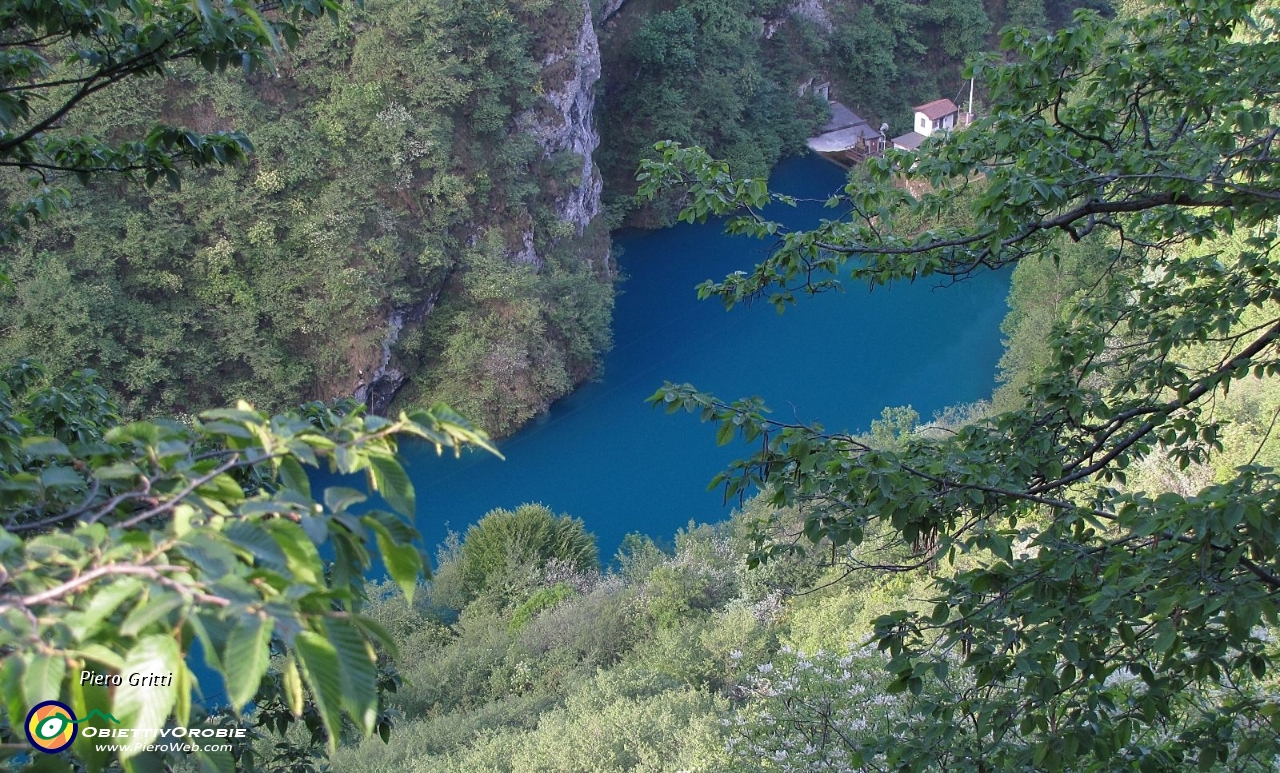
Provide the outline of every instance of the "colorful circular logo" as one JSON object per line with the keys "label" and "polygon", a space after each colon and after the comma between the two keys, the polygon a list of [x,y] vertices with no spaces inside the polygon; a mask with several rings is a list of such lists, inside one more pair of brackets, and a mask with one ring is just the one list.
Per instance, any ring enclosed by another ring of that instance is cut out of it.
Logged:
{"label": "colorful circular logo", "polygon": [[70,746],[77,734],[76,716],[68,706],[56,700],[50,700],[39,703],[31,709],[26,718],[25,730],[28,741],[38,750],[51,754],[61,752]]}

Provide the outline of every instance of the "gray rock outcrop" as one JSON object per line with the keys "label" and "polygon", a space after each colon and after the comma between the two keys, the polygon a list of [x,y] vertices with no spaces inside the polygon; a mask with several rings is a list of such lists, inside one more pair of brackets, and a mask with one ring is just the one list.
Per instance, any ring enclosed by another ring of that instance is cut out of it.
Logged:
{"label": "gray rock outcrop", "polygon": [[[557,72],[566,73],[561,82],[548,84],[543,103],[519,115],[516,120],[516,131],[533,136],[547,158],[567,150],[578,158],[577,185],[565,191],[555,203],[556,216],[561,222],[571,224],[575,235],[580,237],[587,227],[601,212],[602,178],[592,157],[601,140],[594,125],[595,85],[601,74],[600,52],[589,0],[582,0],[583,17],[573,45],[560,52],[549,54],[542,63],[545,71],[555,66]],[[392,350],[406,324],[418,324],[429,314],[439,294],[438,289],[428,300],[404,309],[393,310],[387,319],[387,335],[384,341],[379,365],[363,378],[353,396],[367,404],[375,415],[386,410],[407,376],[395,363]],[[537,254],[532,230],[521,233],[518,247],[510,251],[509,260],[541,266],[544,258]],[[608,254],[587,258],[592,261],[608,261]],[[608,0],[615,12],[623,0]]]}
{"label": "gray rock outcrop", "polygon": [[544,70],[568,61],[573,69],[561,85],[550,88],[544,95],[545,105],[542,110],[527,110],[516,120],[519,130],[535,137],[546,157],[567,150],[577,155],[580,160],[578,184],[556,203],[559,219],[573,224],[577,234],[581,235],[586,227],[601,211],[602,178],[593,161],[593,155],[601,140],[594,125],[595,83],[600,79],[601,63],[598,40],[587,0],[583,0],[583,17],[574,46],[562,52],[550,54],[543,62]]}

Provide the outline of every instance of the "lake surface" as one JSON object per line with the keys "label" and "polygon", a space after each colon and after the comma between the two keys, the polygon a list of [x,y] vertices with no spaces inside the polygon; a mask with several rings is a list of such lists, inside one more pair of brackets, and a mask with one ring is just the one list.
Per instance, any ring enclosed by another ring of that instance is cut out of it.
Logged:
{"label": "lake surface", "polygon": [[[752,267],[767,254],[766,242],[723,236],[719,223],[615,234],[623,276],[614,316],[615,347],[605,358],[602,378],[554,404],[548,414],[500,444],[506,461],[484,454],[437,458],[432,448],[415,443],[401,446],[418,496],[418,526],[428,546],[441,543],[449,528],[461,532],[492,509],[534,501],[583,519],[598,539],[602,561],[608,561],[627,532],[642,532],[664,542],[687,523],[724,520],[730,513],[719,492],[707,492],[707,482],[730,461],[749,452],[739,443],[716,447],[713,427],[684,412],[670,415],[643,402],[665,382],[690,383],[725,400],[760,394],[779,418],[821,422],[828,430],[866,430],[884,406],[911,405],[926,419],[948,406],[990,397],[1001,350],[999,326],[1007,310],[1008,274],[986,274],[947,289],[934,280],[869,292],[865,285],[802,300],[781,316],[767,302],[726,311],[719,300],[697,301],[695,285]],[[775,190],[819,201],[770,213],[793,226],[812,225],[834,213],[819,203],[844,184],[844,170],[813,156],[784,160],[771,179]]]}
{"label": "lake surface", "polygon": [[[719,300],[697,301],[694,287],[702,281],[749,269],[768,254],[765,242],[724,236],[718,223],[614,235],[624,276],[614,314],[615,347],[605,358],[603,376],[553,405],[549,413],[500,444],[505,461],[484,453],[439,456],[426,444],[404,443],[400,447],[417,494],[417,525],[432,553],[450,529],[461,532],[490,510],[534,501],[583,519],[597,538],[602,562],[608,562],[627,533],[641,532],[664,544],[690,522],[715,522],[730,516],[720,491],[707,492],[707,483],[731,461],[751,452],[737,442],[718,448],[713,427],[684,412],[670,415],[643,402],[667,381],[692,384],[727,400],[756,395],[764,397],[778,419],[821,422],[828,430],[865,430],[885,406],[912,405],[925,420],[946,407],[990,397],[1001,348],[999,326],[1007,310],[1008,274],[987,274],[945,289],[933,281],[868,291],[865,286],[803,299],[780,316],[767,302],[726,311]],[[843,170],[811,155],[782,162],[770,180],[775,190],[820,201],[769,213],[792,226],[805,227],[833,214],[819,203],[845,184]],[[208,702],[218,703],[226,695],[220,678],[204,665],[198,645],[189,658]],[[320,472],[313,486],[333,485],[339,480]],[[363,475],[345,483],[364,489]],[[380,564],[370,574],[385,574]]]}

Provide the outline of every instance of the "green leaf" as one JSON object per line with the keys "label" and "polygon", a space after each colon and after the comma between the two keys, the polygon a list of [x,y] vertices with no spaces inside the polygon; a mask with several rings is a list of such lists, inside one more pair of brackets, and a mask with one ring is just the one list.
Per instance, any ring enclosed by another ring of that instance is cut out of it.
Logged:
{"label": "green leaf", "polygon": [[366,736],[372,734],[377,718],[377,684],[376,655],[357,627],[347,620],[336,618],[327,618],[323,624],[329,641],[333,644],[340,664],[339,672],[344,706]]}
{"label": "green leaf", "polygon": [[352,506],[367,501],[366,495],[360,491],[346,487],[334,486],[325,489],[324,496],[325,505],[331,512],[338,512],[348,509]]}
{"label": "green leaf", "polygon": [[390,633],[382,624],[371,618],[359,615],[352,615],[351,619],[355,625],[359,627],[365,637],[383,648],[394,661],[398,656],[397,645]]}
{"label": "green leaf", "polygon": [[22,686],[25,663],[21,657],[9,657],[0,662],[0,695],[3,699],[7,713],[10,727],[21,727],[28,709],[24,697],[24,691]]}
{"label": "green leaf", "polygon": [[272,533],[258,523],[242,519],[232,522],[223,532],[229,541],[235,546],[243,549],[253,556],[259,565],[278,572],[285,572],[289,568],[286,553]]}
{"label": "green leaf", "polygon": [[89,726],[99,729],[116,726],[96,714],[90,717],[90,709],[97,709],[101,710],[111,704],[109,688],[104,686],[81,685],[78,678],[72,678],[69,683],[69,692],[70,706],[76,716],[85,719],[85,723],[80,725],[80,731],[77,735],[72,747],[77,757],[84,762],[89,771],[96,773],[106,767],[112,756],[105,748],[99,749],[101,741],[82,732]]}
{"label": "green leaf", "polygon": [[85,484],[84,480],[73,468],[58,466],[51,466],[41,471],[39,478],[41,487],[47,488],[56,488],[79,487]]}
{"label": "green leaf", "polygon": [[339,674],[340,662],[334,645],[322,636],[312,631],[304,631],[296,637],[294,645],[306,682],[311,688],[318,712],[327,731],[329,748],[331,752],[335,749],[341,726],[341,712],[343,701],[341,681]]}
{"label": "green leaf", "polygon": [[44,458],[56,456],[71,456],[70,452],[63,443],[52,437],[29,437],[22,440],[22,450],[25,454],[37,458]]}
{"label": "green leaf", "polygon": [[400,464],[394,457],[369,454],[371,484],[394,509],[406,516],[413,517],[415,512],[415,492],[410,480]]}
{"label": "green leaf", "polygon": [[311,494],[310,480],[305,471],[298,460],[290,456],[286,456],[280,459],[280,477],[281,481],[287,489],[297,492],[305,497],[310,498]]}
{"label": "green leaf", "polygon": [[217,746],[200,745],[195,755],[202,773],[236,773],[237,769],[236,762],[232,752],[223,750]]}
{"label": "green leaf", "polygon": [[284,553],[287,570],[292,576],[294,580],[313,585],[320,585],[323,577],[323,567],[317,550],[304,531],[299,525],[279,519],[272,519],[263,524]]}
{"label": "green leaf", "polygon": [[169,773],[170,769],[161,755],[155,752],[130,752],[128,758],[122,748],[120,753],[125,773]]}
{"label": "green leaf", "polygon": [[206,502],[215,502],[234,506],[244,501],[244,490],[233,476],[223,473],[202,484],[196,489],[196,493],[205,498]]}
{"label": "green leaf", "polygon": [[141,469],[131,462],[118,462],[94,470],[94,476],[103,481],[122,480],[126,480],[133,479],[142,474]]}
{"label": "green leaf", "polygon": [[73,769],[68,758],[63,755],[47,755],[41,754],[35,756],[28,765],[23,768],[23,773],[73,773]]}
{"label": "green leaf", "polygon": [[301,716],[304,709],[304,698],[303,687],[296,660],[293,655],[289,655],[286,659],[283,669],[283,685],[286,703],[295,717]]}
{"label": "green leaf", "polygon": [[128,637],[134,637],[151,625],[183,605],[184,601],[183,597],[177,593],[162,590],[152,591],[148,598],[144,598],[130,613],[121,624],[120,633]]}
{"label": "green leaf", "polygon": [[269,645],[274,622],[270,617],[251,615],[242,618],[232,630],[227,640],[223,657],[223,671],[228,698],[236,712],[252,700],[269,665],[270,655]]}
{"label": "green leaf", "polygon": [[61,686],[66,673],[66,661],[61,655],[34,653],[28,660],[22,676],[23,691],[28,705],[33,706],[45,700],[58,700],[61,695]]}
{"label": "green leaf", "polygon": [[388,529],[375,513],[364,517],[361,521],[373,529],[378,548],[389,574],[405,594],[407,600],[410,604],[423,569],[421,554],[414,545],[395,540]]}
{"label": "green leaf", "polygon": [[136,596],[140,591],[143,585],[142,581],[132,577],[125,577],[109,583],[100,583],[92,586],[95,592],[82,611],[68,613],[64,619],[76,639],[83,640],[90,638],[105,619],[113,613],[126,600]]}
{"label": "green leaf", "polygon": [[184,661],[174,675],[177,698],[174,711],[175,721],[179,726],[186,726],[190,724],[192,700],[192,689],[197,683],[194,675]]}
{"label": "green leaf", "polygon": [[72,654],[105,666],[111,670],[118,672],[123,669],[124,661],[120,655],[100,643],[90,643],[83,646]]}
{"label": "green leaf", "polygon": [[[175,680],[168,679],[169,685],[130,685],[127,681],[117,688],[112,713],[120,720],[122,729],[159,729],[165,725],[176,701]],[[182,657],[175,639],[167,635],[154,635],[143,638],[127,653],[123,671],[128,674],[170,676],[182,666]],[[121,759],[127,759],[139,753],[134,747],[122,747]]]}

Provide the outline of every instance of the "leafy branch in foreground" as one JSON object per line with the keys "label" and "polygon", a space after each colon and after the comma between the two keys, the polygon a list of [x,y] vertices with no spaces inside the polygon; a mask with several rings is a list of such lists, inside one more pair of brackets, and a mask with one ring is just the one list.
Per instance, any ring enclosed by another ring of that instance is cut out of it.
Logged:
{"label": "leafy branch in foreground", "polygon": [[[113,714],[125,729],[156,730],[172,719],[182,726],[190,722],[195,678],[185,658],[198,641],[210,668],[224,677],[229,704],[237,711],[253,700],[268,669],[272,640],[284,645],[284,693],[295,715],[303,714],[304,684],[333,746],[345,714],[366,736],[379,728],[377,646],[395,649],[384,630],[360,614],[364,574],[376,549],[392,578],[409,598],[427,566],[413,525],[414,489],[396,456],[398,438],[411,437],[457,451],[470,444],[497,453],[484,435],[444,406],[402,414],[397,420],[364,415],[360,405],[338,409],[317,404],[271,417],[246,406],[205,412],[188,425],[167,421],[123,423],[90,372],[79,374],[65,386],[41,386],[40,370],[23,365],[0,379],[0,513],[0,677],[9,729],[22,727],[28,708],[43,700],[61,699],[82,717],[92,708]],[[358,490],[337,486],[313,493],[307,467],[336,473],[361,473],[392,509],[354,510],[368,499]],[[84,669],[105,673],[173,673],[173,681],[163,686],[122,685],[111,691],[76,678]],[[94,770],[109,761],[81,736],[73,751]],[[217,770],[234,767],[229,755],[206,754],[203,761]],[[127,767],[137,764],[132,750],[120,752]],[[15,753],[26,745],[4,745],[2,752]]]}
{"label": "leafy branch in foreground", "polygon": [[[757,181],[741,181],[699,149],[661,144],[662,159],[642,165],[642,193],[692,187],[683,219],[729,215],[728,231],[774,239],[774,250],[753,270],[701,285],[699,294],[733,304],[765,298],[783,308],[801,294],[837,289],[846,281],[879,285],[938,276],[950,281],[1029,260],[1055,260],[1067,239],[1101,244],[1101,280],[1053,332],[1051,362],[1027,385],[1024,406],[938,439],[915,434],[893,449],[874,449],[850,435],[771,420],[759,400],[724,402],[686,386],[663,386],[651,401],[718,423],[720,443],[739,437],[760,449],[718,478],[732,495],[759,486],[776,504],[805,506],[804,537],[829,541],[855,567],[867,534],[889,534],[916,557],[909,566],[936,572],[934,612],[887,614],[876,623],[876,641],[888,654],[893,688],[917,694],[912,714],[892,730],[846,745],[849,764],[873,760],[892,770],[1097,770],[1270,769],[1280,751],[1275,627],[1280,624],[1280,484],[1275,471],[1250,462],[1196,491],[1147,490],[1130,477],[1134,466],[1154,457],[1184,468],[1205,465],[1223,450],[1224,423],[1213,406],[1243,379],[1272,381],[1280,370],[1280,267],[1275,254],[1280,224],[1280,166],[1275,161],[1280,70],[1280,13],[1257,2],[1185,0],[1114,25],[1085,12],[1067,29],[1040,39],[1015,29],[1003,33],[1012,62],[984,59],[972,69],[989,94],[990,113],[970,127],[911,153],[889,152],[828,202],[840,215],[809,231],[791,231],[763,215],[773,196]],[[799,548],[762,532],[757,560]],[[954,661],[971,678],[950,682],[934,678]]]}
{"label": "leafy branch in foreground", "polygon": [[56,184],[67,175],[86,183],[100,174],[120,175],[152,184],[161,178],[177,186],[179,165],[201,166],[242,161],[253,147],[242,132],[201,133],[158,124],[140,139],[112,140],[71,133],[64,126],[68,116],[96,94],[130,77],[163,76],[174,61],[193,60],[212,73],[234,65],[248,72],[266,63],[271,55],[297,43],[299,19],[329,15],[335,18],[341,6],[337,0],[284,0],[261,5],[251,0],[219,2],[175,0],[111,2],[84,0],[2,1],[0,5],[0,165],[27,174],[33,195],[9,205],[6,218],[0,222],[0,245],[17,237],[19,229],[47,216],[67,201],[68,193]]}

